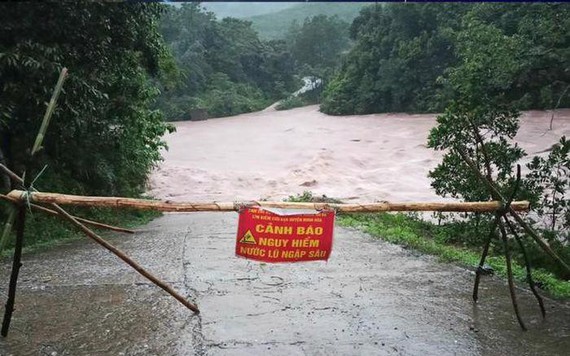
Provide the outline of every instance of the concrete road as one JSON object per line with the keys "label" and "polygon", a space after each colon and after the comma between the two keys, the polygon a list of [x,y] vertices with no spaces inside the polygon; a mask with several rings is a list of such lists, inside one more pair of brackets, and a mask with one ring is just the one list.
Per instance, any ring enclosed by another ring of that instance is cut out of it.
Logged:
{"label": "concrete road", "polygon": [[[434,259],[374,239],[362,233],[337,227],[333,252],[330,261],[293,264],[261,264],[234,257],[234,247],[237,213],[197,213],[189,215],[168,214],[152,222],[135,235],[113,235],[108,238],[157,275],[172,283],[174,287],[199,305],[202,314],[195,315],[100,247],[88,241],[74,241],[46,251],[25,255],[17,299],[17,307],[9,337],[0,341],[0,355],[417,355],[563,355],[570,347],[570,304],[546,299],[548,317],[543,323],[531,294],[519,289],[521,308],[530,331],[522,333],[514,318],[505,283],[491,276],[483,279],[479,306],[474,306],[470,299],[473,275],[470,270],[439,263]],[[9,272],[9,260],[0,264],[0,294],[5,297]]]}

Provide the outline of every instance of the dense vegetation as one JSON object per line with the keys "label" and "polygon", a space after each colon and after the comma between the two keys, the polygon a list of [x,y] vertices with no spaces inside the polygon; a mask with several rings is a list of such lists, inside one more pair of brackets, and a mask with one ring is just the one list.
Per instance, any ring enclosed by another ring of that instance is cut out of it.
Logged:
{"label": "dense vegetation", "polygon": [[[518,130],[520,110],[565,107],[569,106],[570,63],[568,55],[570,46],[570,7],[564,4],[429,4],[391,4],[365,8],[352,24],[349,34],[356,43],[346,57],[340,69],[325,89],[321,110],[333,114],[344,114],[401,111],[417,112],[438,111],[437,125],[430,133],[428,146],[445,152],[443,160],[430,174],[436,194],[472,201],[497,199],[462,159],[462,153],[471,158],[482,174],[495,182],[503,196],[510,196],[515,182],[514,166],[526,153],[512,141]],[[570,189],[569,142],[563,137],[546,158],[536,158],[528,166],[529,172],[515,198],[532,200],[537,218],[530,221],[564,261],[570,258],[568,239],[570,205],[567,193]],[[472,248],[483,245],[490,227],[491,214],[466,214],[459,220],[449,216],[443,227],[461,238],[443,241]],[[519,232],[523,239],[520,244],[512,243],[515,259],[523,263],[523,245],[534,267],[543,268],[566,280],[570,279],[570,274],[550,259],[523,233]],[[376,233],[384,234],[386,218],[379,216],[371,218],[354,218]],[[501,240],[492,240],[499,243],[491,249],[496,256],[504,253]]]}
{"label": "dense vegetation", "polygon": [[176,87],[164,89],[159,101],[159,106],[170,120],[191,119],[189,113],[195,109],[205,109],[211,117],[229,116],[262,109],[282,97],[293,91],[299,84],[294,78],[294,61],[284,41],[261,41],[249,22],[233,18],[226,18],[218,21],[213,13],[205,11],[198,3],[187,3],[178,8],[169,7],[160,24],[162,34],[172,51],[181,72],[181,79]]}
{"label": "dense vegetation", "polygon": [[[570,23],[570,8],[565,4],[480,4],[400,4],[376,5],[365,8],[352,24],[350,34],[355,43],[338,73],[327,88],[321,110],[331,114],[344,114],[400,111],[409,112],[442,111],[450,100],[460,97],[470,84],[484,80],[486,93],[493,97],[502,96],[501,102],[514,103],[520,109],[554,108],[570,82],[568,55]],[[465,78],[466,71],[483,74],[474,67],[490,69],[480,77]],[[570,98],[566,95],[559,104],[563,107],[570,105]]]}
{"label": "dense vegetation", "polygon": [[218,20],[214,14],[207,11],[197,3],[186,3],[179,7],[170,7],[160,22],[161,32],[172,51],[180,72],[178,84],[164,88],[157,104],[169,120],[186,120],[197,119],[191,115],[197,110],[205,110],[209,117],[220,117],[260,110],[281,99],[285,98],[301,86],[300,77],[309,75],[326,76],[339,62],[340,55],[348,46],[348,23],[337,18],[322,15],[306,18],[302,24],[293,24],[285,33],[286,39],[266,41],[261,40],[249,21],[228,17]]}
{"label": "dense vegetation", "polygon": [[322,79],[326,79],[334,68],[340,63],[341,54],[348,49],[349,44],[348,31],[349,24],[335,16],[330,17],[323,15],[314,16],[306,18],[302,24],[295,22],[292,23],[289,29],[287,38],[292,54],[296,61],[298,66],[298,72],[304,76],[316,76]]}
{"label": "dense vegetation", "polygon": [[[430,133],[428,145],[432,148],[445,151],[443,160],[430,174],[436,193],[469,201],[484,200],[501,200],[500,196],[490,191],[482,182],[479,174],[494,182],[502,197],[510,197],[515,189],[515,164],[526,154],[513,140],[519,128],[519,108],[551,108],[559,102],[568,105],[570,101],[563,96],[570,81],[570,65],[566,54],[570,45],[570,20],[566,19],[570,8],[559,4],[534,4],[527,7],[491,4],[480,4],[474,6],[462,19],[462,28],[454,33],[454,46],[459,62],[445,71],[440,99],[445,107],[444,113],[438,116],[437,125]],[[553,148],[547,159],[537,158],[528,166],[529,174],[521,179],[521,186],[514,199],[529,199],[539,219],[531,222],[548,240],[552,248],[567,261],[570,256],[566,224],[570,215],[569,198],[566,194],[570,189],[570,165],[568,159],[569,145],[563,137],[559,145]],[[542,252],[527,235],[515,230],[511,232],[515,239],[518,233],[523,237],[520,244],[512,243],[517,257],[522,258],[525,245],[535,266],[547,268],[563,279],[570,280],[570,271],[561,268]],[[472,213],[473,230],[488,231],[487,223],[494,217]],[[479,172],[474,172],[465,161],[463,154],[471,158]],[[479,243],[484,244],[486,234],[480,234]]]}
{"label": "dense vegetation", "polygon": [[[160,158],[159,149],[165,145],[161,137],[169,128],[159,112],[148,109],[159,91],[150,81],[166,79],[168,65],[172,60],[155,24],[163,8],[157,4],[65,3],[8,4],[0,6],[0,79],[0,117],[1,155],[5,164],[20,175],[27,165],[27,179],[33,179],[43,167],[47,168],[34,184],[40,190],[83,194],[135,196],[144,191],[148,173]],[[59,73],[64,65],[70,72],[45,138],[43,149],[32,162],[28,162],[28,155]],[[43,236],[55,235],[48,225],[42,225]],[[6,185],[2,185],[2,193],[11,188]],[[37,225],[27,231],[41,230]]]}

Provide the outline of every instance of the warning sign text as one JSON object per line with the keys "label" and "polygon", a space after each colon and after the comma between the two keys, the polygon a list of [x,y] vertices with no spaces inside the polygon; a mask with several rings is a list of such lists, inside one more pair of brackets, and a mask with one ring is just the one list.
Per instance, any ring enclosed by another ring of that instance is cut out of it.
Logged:
{"label": "warning sign text", "polygon": [[290,262],[320,260],[328,260],[331,251],[334,222],[334,211],[321,212],[314,214],[290,215],[279,215],[265,210],[254,208],[248,208],[240,212],[238,231],[236,242],[236,255],[247,258],[267,262]]}

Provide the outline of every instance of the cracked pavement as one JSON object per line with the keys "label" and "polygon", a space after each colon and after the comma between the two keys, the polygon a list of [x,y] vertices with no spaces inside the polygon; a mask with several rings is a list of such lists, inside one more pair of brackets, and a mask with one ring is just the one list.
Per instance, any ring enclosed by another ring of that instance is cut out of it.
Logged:
{"label": "cracked pavement", "polygon": [[[570,303],[546,299],[547,318],[543,323],[531,294],[519,289],[519,301],[523,316],[531,330],[525,333],[520,330],[514,317],[505,282],[491,276],[483,278],[479,304],[474,306],[470,298],[473,276],[470,270],[456,266],[438,263],[435,259],[377,240],[357,231],[336,227],[333,254],[329,261],[292,264],[265,264],[234,257],[234,249],[237,213],[195,213],[191,214],[167,214],[145,226],[135,235],[109,235],[109,240],[125,251],[146,268],[198,304],[202,314],[197,316],[103,249],[87,240],[72,241],[48,250],[24,255],[14,317],[9,337],[0,341],[0,355],[349,355],[364,354],[387,355],[549,355],[564,354],[570,346]],[[0,263],[1,292],[5,297],[9,272],[9,259]]]}

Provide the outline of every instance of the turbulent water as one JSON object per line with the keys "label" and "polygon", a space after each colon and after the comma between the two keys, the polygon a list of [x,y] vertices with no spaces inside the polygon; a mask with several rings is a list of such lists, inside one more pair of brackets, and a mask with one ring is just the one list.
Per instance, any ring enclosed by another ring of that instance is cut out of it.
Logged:
{"label": "turbulent water", "polygon": [[[165,160],[152,175],[149,192],[156,197],[173,200],[224,201],[266,199],[279,199],[308,190],[350,202],[395,201],[442,201],[431,188],[427,173],[441,161],[442,154],[426,147],[428,132],[435,124],[435,115],[383,114],[335,117],[319,113],[317,105],[285,111],[270,110],[227,118],[195,122],[180,122],[176,124],[177,132],[166,137],[170,150],[164,153]],[[523,162],[538,154],[545,155],[562,134],[570,135],[570,110],[561,110],[556,113],[553,130],[549,130],[550,112],[533,111],[524,113],[521,119],[521,127],[515,141],[530,154]]]}
{"label": "turbulent water", "polygon": [[[135,235],[106,235],[107,239],[200,307],[200,316],[192,313],[108,252],[85,239],[24,255],[15,308],[9,337],[0,339],[0,355],[407,355],[566,355],[570,345],[570,303],[544,298],[548,317],[543,321],[531,292],[518,288],[518,304],[529,330],[522,333],[514,316],[504,279],[483,276],[478,304],[470,300],[474,272],[370,237],[354,230],[337,227],[330,261],[293,264],[262,264],[234,257],[237,213],[196,213],[192,214],[166,214],[140,229]],[[233,200],[265,198],[276,199],[307,190],[351,201],[395,200],[439,200],[430,188],[426,174],[442,157],[425,146],[427,133],[434,124],[433,115],[377,115],[330,118],[318,112],[316,106],[281,112],[267,111],[230,118],[177,124],[178,132],[167,137],[171,148],[152,178],[151,192],[156,196],[173,200]],[[553,131],[548,131],[549,113],[526,112],[517,141],[531,154],[544,154],[570,126],[570,109],[559,114]],[[11,261],[0,262],[0,295],[6,296]]]}

